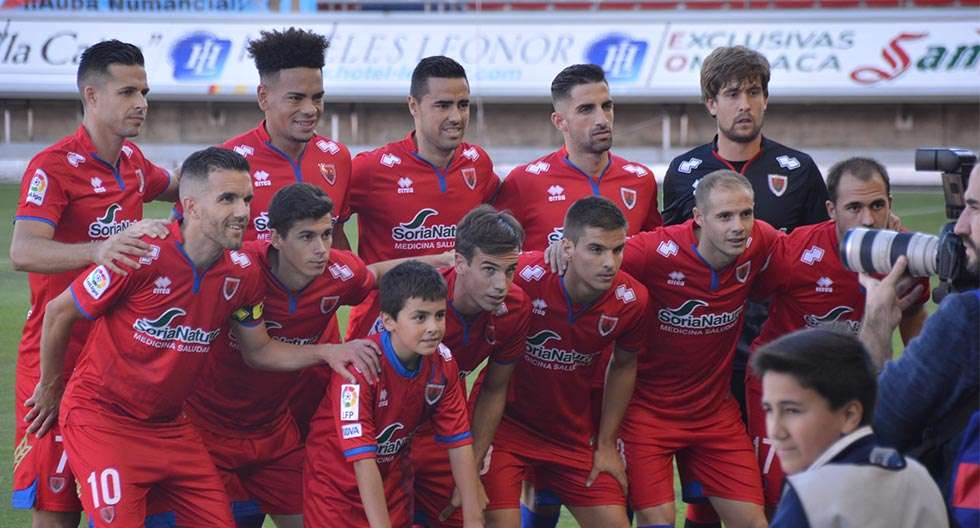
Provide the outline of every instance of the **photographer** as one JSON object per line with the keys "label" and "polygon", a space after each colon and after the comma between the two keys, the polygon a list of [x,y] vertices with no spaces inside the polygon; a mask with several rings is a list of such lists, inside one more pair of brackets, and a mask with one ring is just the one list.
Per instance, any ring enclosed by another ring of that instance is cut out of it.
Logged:
{"label": "photographer", "polygon": [[[942,488],[953,517],[963,526],[976,526],[980,505],[975,503],[980,483],[977,473],[978,385],[980,374],[980,290],[974,289],[949,294],[926,322],[920,335],[910,342],[899,359],[886,362],[891,356],[891,336],[900,319],[902,308],[897,300],[895,287],[906,268],[907,260],[902,256],[887,276],[879,282],[862,273],[861,282],[867,291],[865,315],[860,337],[869,350],[878,368],[884,367],[879,378],[879,394],[873,427],[883,443],[920,456]],[[965,206],[956,223],[954,232],[964,243],[967,270],[975,276],[978,272],[978,247],[980,243],[980,167],[975,167],[964,195]]]}

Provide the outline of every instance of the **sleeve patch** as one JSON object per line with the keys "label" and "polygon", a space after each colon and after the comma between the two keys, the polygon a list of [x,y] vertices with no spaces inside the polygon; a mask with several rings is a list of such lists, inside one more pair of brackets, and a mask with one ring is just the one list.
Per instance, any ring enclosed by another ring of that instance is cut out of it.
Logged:
{"label": "sleeve patch", "polygon": [[29,203],[40,206],[42,205],[48,188],[48,178],[46,174],[42,169],[38,168],[35,172],[32,178],[26,197],[26,202]]}
{"label": "sleeve patch", "polygon": [[346,424],[342,426],[342,438],[345,439],[360,438],[362,435],[362,426],[359,422],[354,424]]}
{"label": "sleeve patch", "polygon": [[341,386],[340,417],[340,421],[359,421],[359,398],[360,388],[358,384],[344,384]]}
{"label": "sleeve patch", "polygon": [[84,281],[84,287],[86,291],[93,299],[98,300],[110,286],[111,281],[111,277],[105,266],[100,265],[91,271]]}
{"label": "sleeve patch", "polygon": [[263,303],[259,303],[250,307],[243,307],[233,312],[232,317],[236,321],[244,324],[253,323],[262,319],[263,313]]}

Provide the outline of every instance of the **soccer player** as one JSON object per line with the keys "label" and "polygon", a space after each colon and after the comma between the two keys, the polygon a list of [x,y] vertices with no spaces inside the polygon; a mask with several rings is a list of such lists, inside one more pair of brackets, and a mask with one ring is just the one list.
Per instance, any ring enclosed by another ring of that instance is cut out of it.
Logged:
{"label": "soccer player", "polygon": [[[854,334],[858,332],[864,312],[865,296],[857,274],[845,268],[839,257],[839,244],[848,230],[857,227],[883,229],[888,225],[891,209],[890,181],[885,167],[871,159],[857,157],[838,162],[829,170],[827,181],[830,199],[825,204],[831,220],[810,226],[801,227],[777,241],[766,269],[753,286],[753,296],[771,299],[768,317],[759,336],[753,343],[753,349],[800,328],[831,325]],[[763,478],[767,508],[774,510],[779,501],[784,474],[766,431],[766,416],[761,404],[762,387],[759,379],[747,371],[745,380],[748,423],[748,431],[755,448]],[[924,304],[929,298],[929,279],[921,279],[919,288],[907,294],[919,295],[918,302],[902,315],[901,334],[906,342],[919,333],[926,317]]]}
{"label": "soccer player", "polygon": [[635,275],[651,292],[648,316],[650,320],[649,353],[640,365],[637,386],[622,426],[632,505],[639,526],[672,526],[674,517],[673,458],[677,459],[686,500],[708,499],[728,527],[765,527],[761,481],[751,445],[729,387],[736,344],[743,320],[743,308],[753,282],[763,268],[779,232],[753,216],[753,189],[745,177],[731,170],[720,170],[704,177],[698,182],[693,220],[636,235],[628,241],[623,260],[623,269]]}
{"label": "soccer player", "polygon": [[437,441],[448,449],[453,478],[459,488],[465,527],[483,526],[475,459],[468,425],[463,382],[450,350],[441,343],[445,330],[447,286],[435,268],[421,262],[411,261],[398,265],[380,280],[380,298],[384,330],[372,338],[383,350],[379,382],[370,385],[359,373],[353,383],[332,375],[327,394],[314,417],[308,439],[304,494],[304,517],[308,526],[410,527],[412,518],[411,465],[408,458],[412,438],[422,424],[431,423]]}
{"label": "soccer player", "polygon": [[[477,369],[484,361],[488,360],[469,398],[474,450],[477,461],[484,459],[501,418],[506,401],[507,388],[516,363],[523,355],[530,317],[530,300],[520,287],[512,284],[523,242],[523,228],[510,214],[498,211],[484,204],[467,214],[457,226],[455,266],[441,270],[448,287],[445,345],[450,348],[463,376]],[[412,460],[414,475],[417,523],[433,528],[441,526],[462,527],[463,521],[456,508],[450,462],[445,448],[440,445],[430,427],[423,427],[413,438]]]}
{"label": "soccer player", "polygon": [[[492,160],[480,146],[462,142],[469,119],[469,87],[464,67],[448,57],[434,56],[425,58],[413,70],[408,106],[416,126],[404,139],[356,156],[353,161],[348,208],[340,217],[343,222],[354,212],[358,215],[358,255],[368,264],[384,260],[440,253],[453,249],[457,222],[478,204],[489,202],[499,187],[499,178],[494,174]],[[373,325],[378,330],[377,320],[379,309],[375,294],[351,312],[348,336],[364,336]],[[347,247],[346,237],[341,230],[337,234],[343,247]]]}
{"label": "soccer player", "polygon": [[551,116],[553,125],[562,133],[564,144],[562,148],[530,163],[518,166],[505,178],[495,199],[495,206],[502,210],[510,210],[527,231],[527,249],[543,251],[550,242],[558,242],[562,236],[562,223],[569,204],[585,196],[603,196],[614,202],[623,212],[629,222],[629,235],[659,226],[662,222],[657,206],[657,185],[652,171],[641,164],[624,159],[610,152],[613,141],[613,103],[602,67],[591,64],[576,64],[563,69],[552,82],[551,89],[554,111]]}
{"label": "soccer player", "polygon": [[[23,178],[10,251],[13,268],[29,272],[31,303],[18,350],[15,389],[15,448],[12,502],[13,508],[34,508],[33,521],[35,528],[77,526],[82,508],[77,496],[75,478],[65,460],[60,429],[42,438],[27,434],[23,402],[31,396],[40,377],[39,354],[41,327],[47,303],[63,291],[80,272],[90,264],[99,264],[118,274],[140,266],[136,259],[147,256],[150,245],[140,239],[140,234],[153,232],[165,237],[166,229],[158,226],[151,231],[134,226],[143,218],[143,203],[155,199],[170,201],[177,199],[177,180],[145,158],[139,148],[127,139],[138,135],[147,114],[147,81],[143,56],[137,46],[110,39],[87,48],[80,58],[76,80],[84,110],[82,123],[75,132],[39,153],[31,160]],[[70,374],[91,325],[80,321],[74,328],[66,351],[65,372]]]}
{"label": "soccer player", "polygon": [[[583,527],[628,527],[625,505],[626,480],[616,441],[619,425],[634,386],[637,356],[645,346],[645,326],[646,288],[620,269],[627,228],[626,218],[617,206],[605,198],[590,196],[574,202],[565,217],[561,250],[569,262],[564,277],[549,271],[540,251],[522,254],[515,280],[532,300],[532,313],[524,357],[515,370],[504,415],[494,438],[484,483],[488,496],[488,524],[495,527],[518,527],[521,522],[519,503],[522,481],[533,479],[538,485],[555,493]],[[591,387],[601,352],[609,345],[615,346],[605,380],[601,412],[594,408]],[[599,415],[598,431],[593,417]]]}
{"label": "soccer player", "polygon": [[[254,367],[272,370],[295,370],[326,361],[352,379],[345,366],[351,362],[373,380],[377,362],[376,351],[360,355],[332,346],[295,346],[271,340],[262,325],[261,306],[264,290],[259,268],[245,253],[232,250],[241,246],[251,195],[247,161],[232,151],[212,147],[192,154],[183,164],[180,193],[185,219],[170,225],[170,234],[141,259],[143,266],[124,275],[102,266],[91,267],[47,305],[41,339],[41,379],[27,405],[33,407],[25,418],[31,421],[28,431],[43,436],[56,419],[61,423],[68,462],[79,481],[82,504],[95,527],[142,525],[150,492],[171,504],[177,526],[229,526],[233,523],[224,487],[197,432],[181,410],[216,338],[231,328],[230,317],[235,316],[234,330],[245,360]],[[82,317],[96,322],[65,389],[64,351],[74,322]]]}

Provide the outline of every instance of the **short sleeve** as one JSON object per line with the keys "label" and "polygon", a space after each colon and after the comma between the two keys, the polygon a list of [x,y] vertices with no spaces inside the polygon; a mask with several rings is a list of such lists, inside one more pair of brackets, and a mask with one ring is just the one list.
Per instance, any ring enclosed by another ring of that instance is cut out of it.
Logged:
{"label": "short sleeve", "polygon": [[526,223],[527,217],[524,211],[519,189],[519,172],[523,170],[523,166],[519,166],[511,171],[501,183],[493,202],[494,207],[501,211],[509,211],[518,221],[523,227]]}
{"label": "short sleeve", "polygon": [[[436,441],[449,449],[472,444],[472,437],[470,431],[465,397],[462,386],[463,382],[455,368],[446,368],[446,386],[432,418]],[[433,356],[435,361],[441,361],[447,363],[455,361]]]}
{"label": "short sleeve", "polygon": [[522,358],[526,345],[526,337],[530,328],[531,312],[530,299],[521,291],[520,302],[508,308],[509,312],[500,318],[500,324],[496,325],[495,331],[497,343],[493,350],[491,357],[494,362],[501,364],[512,364]]}
{"label": "short sleeve", "polygon": [[237,323],[247,327],[254,327],[263,322],[263,305],[266,294],[266,286],[259,266],[254,264],[257,262],[253,260],[253,265],[249,266],[244,281],[244,294],[242,297],[242,302],[232,314],[232,319],[236,321]]}
{"label": "short sleeve", "polygon": [[629,287],[634,291],[636,300],[630,304],[635,304],[635,308],[631,307],[627,315],[628,319],[624,322],[624,328],[615,341],[616,348],[640,355],[645,351],[647,344],[646,308],[649,296],[647,289],[640,284],[636,283]]}
{"label": "short sleeve", "polygon": [[120,300],[126,299],[132,290],[134,284],[138,284],[141,278],[150,267],[144,266],[136,270],[131,270],[125,275],[115,273],[103,265],[90,267],[70,284],[69,290],[76,306],[85,318],[93,321],[105,313]]}
{"label": "short sleeve", "polygon": [[376,457],[377,447],[373,410],[373,388],[359,374],[355,374],[358,383],[350,383],[342,376],[331,376],[324,404],[334,406],[333,412],[335,429],[344,458],[349,462]]}
{"label": "short sleeve", "polygon": [[14,221],[27,220],[40,221],[55,227],[59,224],[61,216],[69,202],[68,192],[65,186],[66,175],[59,164],[49,161],[52,157],[47,155],[42,155],[35,158],[26,170],[22,178],[20,195]]}
{"label": "short sleeve", "polygon": [[348,286],[342,295],[339,304],[353,306],[361,304],[373,290],[377,287],[375,276],[367,267],[363,260],[348,251],[336,250],[332,250],[341,256],[338,262],[341,262],[349,268],[353,275],[351,279],[345,282]]}

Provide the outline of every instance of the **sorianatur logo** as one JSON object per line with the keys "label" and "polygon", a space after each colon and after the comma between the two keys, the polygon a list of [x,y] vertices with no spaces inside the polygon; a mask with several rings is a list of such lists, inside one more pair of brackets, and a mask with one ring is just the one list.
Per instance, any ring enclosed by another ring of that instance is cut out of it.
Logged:
{"label": "sorianatur logo", "polygon": [[173,76],[176,81],[200,81],[217,79],[221,74],[231,48],[231,39],[222,39],[207,31],[200,31],[185,35],[176,42],[171,49],[170,57],[174,67]]}
{"label": "sorianatur logo", "polygon": [[129,220],[116,221],[118,214],[123,208],[119,205],[114,203],[108,207],[102,217],[97,219],[89,225],[88,233],[91,238],[108,238],[121,232],[130,226],[133,222]]}
{"label": "sorianatur logo", "polygon": [[742,313],[743,305],[730,312],[712,313],[706,313],[699,315],[693,315],[697,309],[707,307],[710,303],[697,299],[689,299],[677,308],[663,308],[658,311],[658,319],[667,326],[685,330],[718,331],[726,329],[734,324]]}
{"label": "sorianatur logo", "polygon": [[561,336],[552,330],[544,329],[526,338],[526,353],[530,362],[540,367],[555,370],[573,370],[579,366],[586,366],[591,364],[594,359],[593,355],[580,353],[574,350],[565,350],[560,348],[544,346],[550,340],[561,341]]}
{"label": "sorianatur logo", "polygon": [[392,229],[392,237],[395,241],[400,242],[432,241],[444,239],[454,239],[456,234],[456,225],[437,224],[428,226],[425,225],[427,219],[431,217],[439,214],[437,210],[429,208],[423,208],[416,213],[410,222],[402,223]]}
{"label": "sorianatur logo", "polygon": [[394,438],[398,431],[404,429],[404,425],[400,422],[394,422],[385,427],[376,437],[377,447],[377,457],[392,456],[397,454],[400,450],[408,441],[408,437],[404,437]]}
{"label": "sorianatur logo", "polygon": [[154,319],[139,318],[134,322],[133,327],[136,331],[160,341],[175,341],[189,344],[208,345],[216,339],[220,332],[221,328],[211,331],[184,325],[171,326],[172,321],[187,314],[183,309],[174,307],[166,310],[159,316]]}
{"label": "sorianatur logo", "polygon": [[860,331],[861,321],[857,320],[842,319],[847,315],[853,313],[854,309],[848,306],[841,305],[835,307],[822,316],[810,314],[804,315],[803,319],[807,327],[824,327],[828,326],[845,329],[850,332],[855,334]]}
{"label": "sorianatur logo", "polygon": [[626,34],[618,33],[612,33],[603,36],[589,46],[586,51],[586,60],[594,64],[601,66],[610,82],[626,82],[636,80],[640,73],[645,55],[649,44],[644,40],[636,40]]}

